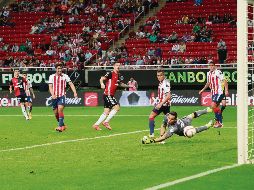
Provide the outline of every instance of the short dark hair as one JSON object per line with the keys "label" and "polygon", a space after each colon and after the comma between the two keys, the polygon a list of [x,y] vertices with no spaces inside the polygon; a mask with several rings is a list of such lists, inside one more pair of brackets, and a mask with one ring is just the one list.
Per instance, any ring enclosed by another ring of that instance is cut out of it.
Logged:
{"label": "short dark hair", "polygon": [[25,71],[20,72],[23,74],[27,74],[27,72]]}
{"label": "short dark hair", "polygon": [[17,71],[16,70],[20,72],[20,69],[18,68],[13,68],[13,71]]}
{"label": "short dark hair", "polygon": [[55,66],[55,68],[60,67],[58,66],[62,67],[64,66],[60,63],[57,63]]}
{"label": "short dark hair", "polygon": [[157,73],[161,73],[160,72],[164,74],[164,70],[160,69],[159,70],[158,68]]}
{"label": "short dark hair", "polygon": [[168,115],[172,115],[176,118],[174,119],[177,119],[177,112],[173,111],[168,113],[170,114]]}

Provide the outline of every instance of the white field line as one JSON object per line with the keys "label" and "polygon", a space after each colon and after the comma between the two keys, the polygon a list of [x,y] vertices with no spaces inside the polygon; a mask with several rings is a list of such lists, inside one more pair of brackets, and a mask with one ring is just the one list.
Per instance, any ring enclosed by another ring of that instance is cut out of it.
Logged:
{"label": "white field line", "polygon": [[[113,116],[116,117],[147,117],[150,115],[115,115],[117,116]],[[64,116],[70,117],[68,116],[73,117],[91,117],[89,116],[93,117],[97,117],[101,115],[84,115],[86,114],[82,115],[67,115],[67,114]],[[52,115],[38,115],[34,114],[31,116],[35,117],[33,116],[38,117],[55,117],[55,116],[51,114]],[[0,117],[13,117],[11,116],[16,117],[25,117],[22,115],[0,115]]]}
{"label": "white field line", "polygon": [[[66,143],[77,142],[89,140],[92,140],[104,138],[109,138],[117,136],[127,135],[131,134],[135,134],[150,131],[148,130],[138,130],[140,131],[135,131],[123,133],[119,133],[110,135],[103,136],[91,137],[76,139],[60,141],[48,143],[33,145],[23,147],[15,148],[6,149],[0,150],[0,154],[2,152],[8,152],[22,150],[31,149],[39,147],[49,146],[53,145]],[[159,129],[154,129],[157,130]]]}
{"label": "white field line", "polygon": [[168,187],[181,183],[191,180],[206,176],[211,174],[219,172],[224,170],[231,169],[242,165],[238,164],[235,164],[230,166],[225,166],[204,172],[194,175],[179,179],[169,182],[155,186],[148,188],[144,189],[147,190],[156,190]]}

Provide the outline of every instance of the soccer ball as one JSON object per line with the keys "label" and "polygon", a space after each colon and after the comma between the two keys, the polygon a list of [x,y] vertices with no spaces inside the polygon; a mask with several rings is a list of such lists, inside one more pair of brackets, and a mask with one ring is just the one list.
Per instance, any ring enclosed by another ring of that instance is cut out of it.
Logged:
{"label": "soccer ball", "polygon": [[188,126],[184,128],[184,135],[189,138],[193,137],[196,133],[196,129],[192,126]]}
{"label": "soccer ball", "polygon": [[148,136],[144,136],[142,139],[142,141],[146,142],[148,140]]}

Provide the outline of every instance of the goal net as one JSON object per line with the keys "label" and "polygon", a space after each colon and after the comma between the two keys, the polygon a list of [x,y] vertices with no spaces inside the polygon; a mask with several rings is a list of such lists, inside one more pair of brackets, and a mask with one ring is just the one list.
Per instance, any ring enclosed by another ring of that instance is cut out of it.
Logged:
{"label": "goal net", "polygon": [[237,116],[237,128],[238,150],[238,163],[241,164],[249,163],[253,163],[254,157],[254,93],[254,85],[253,81],[254,77],[254,0],[238,0],[237,3],[237,76]]}

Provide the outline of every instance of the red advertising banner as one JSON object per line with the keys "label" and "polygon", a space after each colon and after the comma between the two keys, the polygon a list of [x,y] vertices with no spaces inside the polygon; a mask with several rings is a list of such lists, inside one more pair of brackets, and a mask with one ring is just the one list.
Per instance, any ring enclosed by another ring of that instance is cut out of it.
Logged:
{"label": "red advertising banner", "polygon": [[98,93],[96,92],[85,92],[84,95],[84,105],[87,106],[92,106],[90,107],[94,106],[98,106]]}

